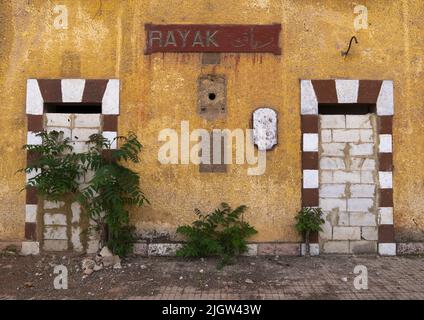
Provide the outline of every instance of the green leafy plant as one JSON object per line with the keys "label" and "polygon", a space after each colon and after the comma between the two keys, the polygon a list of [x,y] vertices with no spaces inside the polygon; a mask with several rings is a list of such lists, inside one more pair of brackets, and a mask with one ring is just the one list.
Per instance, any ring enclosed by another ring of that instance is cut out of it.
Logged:
{"label": "green leafy plant", "polygon": [[111,145],[115,142],[105,139],[101,134],[91,135],[89,143],[93,144],[83,161],[88,169],[94,171],[94,176],[88,184],[81,192],[79,200],[91,219],[95,221],[100,232],[102,243],[108,246],[117,255],[124,256],[132,252],[133,244],[135,237],[135,229],[130,223],[128,207],[133,206],[141,207],[144,203],[148,201],[140,188],[140,177],[138,173],[123,165],[123,162],[139,163],[139,159],[138,155],[141,150],[142,146],[134,133],[130,132],[128,137],[120,136],[116,138],[120,143],[120,149],[111,149]]}
{"label": "green leafy plant", "polygon": [[295,218],[296,219],[296,223],[295,227],[299,233],[301,233],[305,240],[306,247],[305,250],[305,256],[310,256],[310,249],[309,240],[311,232],[317,232],[322,231],[321,225],[326,222],[322,218],[323,213],[321,208],[311,208],[307,207],[300,210]]}
{"label": "green leafy plant", "polygon": [[219,268],[231,262],[234,256],[247,251],[247,238],[258,232],[255,229],[242,219],[242,215],[248,207],[242,205],[233,210],[227,203],[221,203],[220,207],[216,208],[212,213],[202,213],[199,209],[195,209],[195,213],[198,218],[190,225],[181,226],[177,228],[177,232],[187,237],[187,241],[182,248],[177,251],[177,256],[190,257],[201,257],[217,255],[221,257]]}
{"label": "green leafy plant", "polygon": [[30,153],[33,159],[31,160],[26,168],[19,170],[28,173],[32,173],[33,177],[29,179],[26,185],[28,187],[35,187],[38,194],[48,200],[57,201],[70,194],[75,194],[78,190],[78,184],[77,180],[86,172],[86,168],[81,163],[81,155],[73,153],[73,148],[70,144],[70,138],[64,138],[63,132],[54,131],[50,132],[42,131],[35,136],[42,138],[42,145],[25,145],[22,147]]}

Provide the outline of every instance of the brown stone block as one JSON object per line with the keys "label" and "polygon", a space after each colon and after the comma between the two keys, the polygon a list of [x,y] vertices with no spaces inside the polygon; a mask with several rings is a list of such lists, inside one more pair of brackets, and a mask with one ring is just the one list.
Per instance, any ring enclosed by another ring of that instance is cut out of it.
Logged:
{"label": "brown stone block", "polygon": [[87,103],[101,103],[103,99],[104,93],[105,92],[108,81],[109,80],[86,80],[82,100],[82,102]]}
{"label": "brown stone block", "polygon": [[392,134],[393,122],[393,116],[379,116],[378,119],[378,132],[381,134]]}
{"label": "brown stone block", "polygon": [[298,243],[276,243],[275,246],[275,255],[286,256],[300,256],[300,244]]}
{"label": "brown stone block", "polygon": [[34,242],[37,238],[36,233],[36,223],[25,223],[25,238],[28,240],[34,240]]}
{"label": "brown stone block", "polygon": [[62,102],[62,97],[61,80],[59,79],[39,79],[38,82],[39,86],[44,102],[51,103],[55,103]]}
{"label": "brown stone block", "polygon": [[316,96],[317,96],[318,103],[338,103],[337,93],[335,84],[335,80],[312,80],[312,84],[314,88]]}
{"label": "brown stone block", "polygon": [[380,80],[360,80],[359,83],[358,95],[358,99],[357,103],[375,104],[379,95],[382,83],[382,81]]}
{"label": "brown stone block", "polygon": [[28,131],[31,132],[38,132],[43,131],[44,127],[43,120],[43,115],[27,115],[27,123]]}
{"label": "brown stone block", "polygon": [[112,131],[117,132],[118,124],[118,116],[116,115],[103,115],[103,131]]}
{"label": "brown stone block", "polygon": [[302,115],[301,118],[301,129],[302,133],[318,133],[318,126],[319,120],[318,115]]}
{"label": "brown stone block", "polygon": [[27,187],[26,192],[26,204],[38,204],[38,199],[37,192],[35,187]]}
{"label": "brown stone block", "polygon": [[391,243],[395,242],[394,227],[393,225],[380,225],[378,228],[378,242],[381,243]]}
{"label": "brown stone block", "polygon": [[393,207],[393,189],[380,189],[379,206],[382,207]]}
{"label": "brown stone block", "polygon": [[379,171],[393,171],[393,154],[391,153],[379,153]]}
{"label": "brown stone block", "polygon": [[302,207],[314,207],[319,206],[319,189],[302,189]]}
{"label": "brown stone block", "polygon": [[313,170],[318,170],[319,168],[319,159],[318,152],[303,152],[302,155],[302,170],[308,169]]}

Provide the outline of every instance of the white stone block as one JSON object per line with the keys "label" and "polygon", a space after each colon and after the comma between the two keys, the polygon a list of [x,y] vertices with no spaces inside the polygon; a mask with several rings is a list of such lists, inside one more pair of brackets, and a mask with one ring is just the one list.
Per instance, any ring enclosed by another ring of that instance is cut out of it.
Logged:
{"label": "white stone block", "polygon": [[322,231],[319,232],[319,238],[322,240],[331,240],[332,238],[332,226],[330,222],[329,221],[325,221],[325,223],[321,226],[322,230]]}
{"label": "white stone block", "polygon": [[89,151],[90,145],[85,142],[71,142],[70,144],[73,148],[72,152],[77,153],[83,153]]}
{"label": "white stone block", "polygon": [[244,254],[243,252],[243,256],[257,256],[258,254],[258,245],[256,244],[247,244],[247,250]]}
{"label": "white stone block", "polygon": [[345,165],[344,159],[340,158],[332,157],[322,157],[320,160],[320,169],[334,170],[338,170],[339,169],[343,170],[346,168]]}
{"label": "white stone block", "polygon": [[81,214],[81,207],[79,203],[78,202],[74,202],[71,204],[72,218],[72,223],[79,223]]}
{"label": "white stone block", "polygon": [[336,142],[359,142],[360,140],[360,130],[354,129],[337,129],[333,130],[333,141]]}
{"label": "white stone block", "polygon": [[342,158],[345,154],[344,151],[346,147],[346,143],[323,143],[321,144],[322,150],[322,155],[325,156],[342,156]]}
{"label": "white stone block", "polygon": [[392,178],[392,172],[380,171],[379,172],[379,178],[380,188],[385,189],[390,189],[393,187]]}
{"label": "white stone block", "polygon": [[387,224],[392,225],[393,223],[393,208],[391,207],[380,207],[378,210],[378,219],[379,225]]}
{"label": "white stone block", "polygon": [[348,207],[348,211],[363,212],[368,212],[368,210],[373,208],[374,204],[374,199],[372,198],[357,198],[353,199],[348,199],[347,201]]}
{"label": "white stone block", "polygon": [[395,256],[396,254],[396,243],[379,243],[378,246],[378,251],[380,255],[385,256]]}
{"label": "white stone block", "polygon": [[356,143],[351,143],[349,144],[350,148],[350,155],[353,156],[369,156],[374,154],[374,145],[371,143],[362,143],[354,144]]}
{"label": "white stone block", "polygon": [[21,254],[24,255],[37,255],[40,253],[40,249],[39,242],[31,241],[23,241],[22,243]]}
{"label": "white stone block", "polygon": [[[319,248],[319,244],[317,243],[310,243],[309,245],[310,255],[313,256],[318,256],[320,252]],[[306,251],[306,245],[307,244],[303,243],[301,245],[301,255],[304,256]]]}
{"label": "white stone block", "polygon": [[360,173],[359,171],[349,172],[343,171],[339,170],[341,171],[334,171],[333,175],[333,179],[334,183],[360,183]]}
{"label": "white stone block", "polygon": [[358,98],[359,82],[359,80],[336,80],[335,83],[337,92],[338,102],[339,103],[356,103]]}
{"label": "white stone block", "polygon": [[66,103],[78,103],[82,102],[82,99],[85,86],[85,80],[83,79],[62,79],[61,82],[62,97],[62,101]]}
{"label": "white stone block", "polygon": [[257,145],[258,149],[262,151],[271,150],[273,146],[277,144],[277,137],[278,139],[277,130],[277,113],[273,109],[269,108],[257,108],[253,113],[253,140],[255,145]]}
{"label": "white stone block", "polygon": [[350,252],[348,253],[355,254],[373,254],[377,253],[377,243],[376,241],[364,240],[360,240],[356,241],[350,241]]}
{"label": "white stone block", "polygon": [[103,98],[102,103],[102,113],[105,114],[115,114],[115,115],[119,114],[120,92],[120,85],[119,80],[115,79],[110,79],[108,82]]}
{"label": "white stone block", "polygon": [[80,235],[82,234],[80,227],[72,227],[71,242],[74,250],[78,252],[82,252],[83,250],[83,246],[81,243]]}
{"label": "white stone block", "polygon": [[32,172],[26,173],[26,181],[27,183],[31,180],[30,179],[36,178],[35,177],[41,173],[41,169],[36,169],[38,170],[34,170],[30,171]]}
{"label": "white stone block", "polygon": [[339,212],[338,216],[338,220],[336,225],[339,226],[349,226],[349,213],[347,212]]}
{"label": "white stone block", "polygon": [[312,133],[306,133],[308,134],[303,134],[303,151],[308,152],[318,152],[318,143],[319,137],[318,139],[318,134]]}
{"label": "white stone block", "polygon": [[323,244],[323,249],[324,253],[334,253],[345,254],[349,253],[349,241],[328,241]]}
{"label": "white stone block", "polygon": [[26,208],[25,222],[31,223],[35,223],[37,219],[37,205],[32,204],[28,204],[27,203]]}
{"label": "white stone block", "polygon": [[380,134],[379,137],[380,142],[379,145],[379,152],[382,153],[392,153],[392,135],[390,134]]}
{"label": "white stone block", "polygon": [[376,169],[376,163],[374,159],[367,158],[363,158],[351,157],[350,160],[350,169],[353,170],[365,170],[372,171]]}
{"label": "white stone block", "polygon": [[342,199],[328,198],[320,198],[319,200],[319,204],[320,208],[324,211],[331,211],[333,210],[346,211],[346,200]]}
{"label": "white stone block", "polygon": [[370,129],[373,127],[372,126],[369,115],[346,115],[346,128],[353,128],[366,129]]}
{"label": "white stone block", "polygon": [[370,142],[374,142],[374,134],[373,130],[369,129],[363,129],[365,130],[360,130],[360,138],[361,142],[365,143]]}
{"label": "white stone block", "polygon": [[99,129],[83,128],[74,128],[72,131],[72,140],[80,142],[89,141],[90,139],[89,137],[94,134],[98,134],[99,133]]}
{"label": "white stone block", "polygon": [[67,228],[64,226],[56,226],[52,227],[48,226],[49,227],[45,227],[44,232],[44,239],[59,240],[64,240],[68,239],[67,234]]}
{"label": "white stone block", "polygon": [[46,239],[48,240],[44,240],[43,245],[43,249],[46,251],[50,251],[57,252],[64,251],[68,250],[68,241],[66,240],[52,240]]}
{"label": "white stone block", "polygon": [[352,212],[351,211],[349,220],[351,226],[377,226],[377,216],[369,212],[365,213],[357,212]]}
{"label": "white stone block", "polygon": [[38,137],[35,132],[33,132],[29,131],[28,133],[27,131],[27,144],[30,145],[41,145],[42,143],[42,139],[39,135]]}
{"label": "white stone block", "polygon": [[333,173],[332,171],[320,170],[320,182],[323,183],[333,183]]}
{"label": "white stone block", "polygon": [[312,188],[318,188],[319,184],[319,171],[317,170],[303,170],[303,188],[307,189]]}
{"label": "white stone block", "polygon": [[72,139],[71,136],[71,130],[70,128],[54,127],[48,127],[47,130],[48,134],[49,133],[53,131],[57,131],[60,135],[61,139]]}
{"label": "white stone block", "polygon": [[71,114],[59,113],[46,113],[46,121],[47,127],[55,127],[70,128],[71,126]]}
{"label": "white stone block", "polygon": [[321,130],[321,142],[323,143],[327,143],[332,142],[332,134],[331,130],[330,130],[325,129]]}
{"label": "white stone block", "polygon": [[60,225],[65,226],[67,225],[66,216],[65,214],[55,213],[45,213],[44,216],[44,224],[47,225]]}
{"label": "white stone block", "polygon": [[366,184],[373,184],[377,182],[374,179],[373,171],[361,171],[360,175],[361,177],[360,182]]}
{"label": "white stone block", "polygon": [[61,208],[66,205],[65,204],[63,201],[47,201],[45,200],[43,204],[44,209],[56,209]]}
{"label": "white stone block", "polygon": [[117,139],[116,141],[117,136],[117,132],[111,131],[104,131],[103,133],[103,137],[107,139],[111,144],[111,149],[117,149]]}
{"label": "white stone block", "polygon": [[378,240],[378,228],[376,227],[362,227],[362,239],[367,240],[374,241]]}
{"label": "white stone block", "polygon": [[26,103],[26,113],[28,114],[37,115],[41,115],[43,114],[44,106],[44,102],[38,83],[39,82],[35,79],[29,79],[27,80]]}
{"label": "white stone block", "polygon": [[331,129],[344,128],[346,127],[346,120],[345,115],[321,115],[320,118],[320,122],[321,128],[327,128]]}
{"label": "white stone block", "polygon": [[352,184],[350,187],[350,196],[353,198],[371,198],[375,196],[375,185],[373,184]]}
{"label": "white stone block", "polygon": [[101,115],[99,114],[75,114],[74,123],[74,127],[93,128],[100,128],[101,124]]}
{"label": "white stone block", "polygon": [[360,240],[361,238],[361,228],[359,227],[352,227],[336,226],[334,227],[333,228],[333,239],[336,240]]}
{"label": "white stone block", "polygon": [[345,197],[345,193],[346,185],[344,184],[321,184],[320,186],[319,193],[320,197],[327,198],[340,198]]}
{"label": "white stone block", "polygon": [[182,244],[168,243],[150,243],[148,249],[148,255],[151,256],[173,256],[177,253],[175,252],[182,247]]}
{"label": "white stone block", "polygon": [[384,80],[382,84],[380,92],[377,100],[377,104],[376,106],[378,115],[393,115],[394,111],[394,98],[393,81],[388,80]]}
{"label": "white stone block", "polygon": [[302,115],[311,114],[318,114],[318,103],[314,88],[313,87],[311,80],[301,80],[301,113]]}

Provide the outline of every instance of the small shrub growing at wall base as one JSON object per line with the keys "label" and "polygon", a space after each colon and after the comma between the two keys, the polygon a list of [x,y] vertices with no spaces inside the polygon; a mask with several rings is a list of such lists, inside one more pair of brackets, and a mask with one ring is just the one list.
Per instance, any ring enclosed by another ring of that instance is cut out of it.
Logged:
{"label": "small shrub growing at wall base", "polygon": [[242,215],[248,207],[242,205],[233,210],[227,203],[221,203],[220,207],[216,208],[212,213],[203,213],[198,209],[194,210],[198,218],[190,225],[185,225],[177,228],[177,232],[187,237],[187,241],[182,248],[177,251],[177,256],[188,257],[195,257],[218,256],[221,258],[218,267],[222,267],[227,264],[231,263],[234,256],[243,253],[247,251],[247,238],[257,233],[255,229],[242,219]]}
{"label": "small shrub growing at wall base", "polygon": [[312,232],[317,232],[322,231],[321,225],[326,222],[322,218],[323,213],[321,208],[311,208],[305,207],[300,210],[295,218],[296,220],[296,224],[295,226],[298,232],[301,233],[305,240],[305,256],[309,256],[310,254],[309,237]]}

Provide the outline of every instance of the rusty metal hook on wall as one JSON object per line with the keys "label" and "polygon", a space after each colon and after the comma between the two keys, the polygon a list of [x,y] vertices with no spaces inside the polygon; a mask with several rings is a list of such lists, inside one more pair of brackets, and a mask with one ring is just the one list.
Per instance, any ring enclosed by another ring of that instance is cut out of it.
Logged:
{"label": "rusty metal hook on wall", "polygon": [[351,47],[353,39],[357,45],[358,43],[358,41],[356,37],[354,36],[352,36],[350,40],[349,45],[347,51],[342,51],[341,54],[343,56],[346,58],[346,56],[349,54]]}

